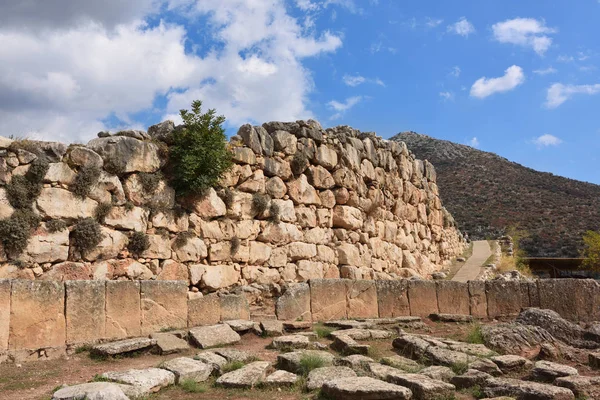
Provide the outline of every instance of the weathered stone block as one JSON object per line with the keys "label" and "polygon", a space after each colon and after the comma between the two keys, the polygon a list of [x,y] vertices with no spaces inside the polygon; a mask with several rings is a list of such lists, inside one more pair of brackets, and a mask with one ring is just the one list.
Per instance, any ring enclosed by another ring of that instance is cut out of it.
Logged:
{"label": "weathered stone block", "polygon": [[188,300],[188,326],[191,327],[207,325],[214,325],[221,321],[221,311],[220,300],[218,296],[213,294],[198,298]]}
{"label": "weathered stone block", "polygon": [[359,280],[357,281],[347,281],[347,289],[346,293],[347,305],[347,318],[379,318],[377,295],[377,288],[374,281]]}
{"label": "weathered stone block", "polygon": [[408,281],[404,280],[376,280],[377,291],[379,318],[390,318],[400,316],[405,316],[410,315],[410,307],[408,297]]}
{"label": "weathered stone block", "polygon": [[554,310],[564,318],[574,321],[591,321],[600,320],[600,285],[596,282],[592,280],[568,279],[550,279],[537,281],[537,286],[539,290],[540,302],[541,308]]}
{"label": "weathered stone block", "polygon": [[309,282],[311,289],[311,306],[313,321],[326,321],[347,318],[346,294],[347,288],[346,280],[328,280],[314,279]]}
{"label": "weathered stone block", "polygon": [[[529,291],[529,301],[530,307],[535,307],[539,308],[540,306],[540,296],[538,287],[537,282],[527,282],[526,284],[528,285]],[[599,302],[598,301],[598,306],[600,306],[600,292],[598,292],[599,296],[598,298]]]}
{"label": "weathered stone block", "polygon": [[485,290],[485,281],[469,281],[468,284],[469,295],[470,305],[470,313],[473,317],[482,318],[487,318],[488,314],[487,313],[488,304],[487,306],[487,298]]}
{"label": "weathered stone block", "polygon": [[513,316],[518,314],[521,310],[521,296],[520,283],[517,281],[486,281],[486,294],[488,305],[488,317],[493,318],[504,316]]}
{"label": "weathered stone block", "polygon": [[249,320],[250,318],[249,304],[245,296],[241,295],[225,295],[220,297],[221,316],[221,320],[223,321],[240,319],[241,320]]}
{"label": "weathered stone block", "polygon": [[8,349],[9,338],[10,320],[11,286],[11,280],[0,280],[0,352]]}
{"label": "weathered stone block", "polygon": [[187,327],[187,293],[188,289],[187,282],[181,281],[141,281],[141,307],[142,313],[141,320],[142,322],[141,327],[143,335],[169,328],[183,328]]}
{"label": "weathered stone block", "polygon": [[437,281],[436,283],[439,312],[443,314],[451,314],[470,315],[470,304],[468,283],[452,281]]}
{"label": "weathered stone block", "polygon": [[418,316],[427,316],[434,313],[439,313],[438,302],[437,297],[436,282],[432,281],[416,280],[414,281],[409,281],[408,286],[408,293],[411,315]]}
{"label": "weathered stone block", "polygon": [[311,321],[311,306],[310,285],[306,283],[299,283],[297,284],[291,284],[285,293],[277,299],[276,306],[276,313],[279,320],[296,321],[296,320]]}
{"label": "weathered stone block", "polygon": [[26,349],[36,349],[48,347],[60,347],[65,345],[66,333],[64,310],[65,291],[63,283],[51,281],[25,281],[17,280],[12,282],[10,324],[9,349],[13,350]]}
{"label": "weathered stone block", "polygon": [[106,321],[105,306],[105,281],[68,281],[65,283],[66,295],[66,335],[68,344],[79,343],[88,343],[105,338],[105,325]]}
{"label": "weathered stone block", "polygon": [[106,281],[106,321],[105,326],[107,339],[121,339],[129,337],[141,336],[141,310],[140,283],[135,281]]}

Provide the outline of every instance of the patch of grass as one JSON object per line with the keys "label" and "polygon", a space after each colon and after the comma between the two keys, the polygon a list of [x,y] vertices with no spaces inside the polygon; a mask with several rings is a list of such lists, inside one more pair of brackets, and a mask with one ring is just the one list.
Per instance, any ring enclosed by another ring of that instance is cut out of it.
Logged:
{"label": "patch of grass", "polygon": [[92,348],[92,346],[88,345],[84,345],[77,347],[75,350],[75,354],[80,354],[85,352],[89,352]]}
{"label": "patch of grass", "polygon": [[139,231],[135,231],[129,239],[128,250],[132,253],[136,255],[140,255],[142,253],[150,247],[150,242],[147,234]]}
{"label": "patch of grass", "polygon": [[335,329],[333,328],[319,324],[315,326],[314,326],[313,330],[317,335],[320,338],[328,338]]}
{"label": "patch of grass", "polygon": [[143,189],[147,194],[151,194],[155,193],[159,186],[163,178],[163,174],[160,172],[151,173],[141,172],[137,174]]}
{"label": "patch of grass", "polygon": [[82,167],[78,172],[71,186],[71,190],[74,194],[83,199],[83,198],[87,197],[93,187],[98,181],[101,174],[101,168],[95,167]]}
{"label": "patch of grass", "polygon": [[109,379],[104,377],[99,374],[95,374],[92,380],[94,382],[111,382],[113,381]]}
{"label": "patch of grass", "polygon": [[208,388],[204,385],[195,381],[190,379],[187,379],[182,381],[178,384],[180,385],[182,390],[189,393],[205,393],[207,389]]}
{"label": "patch of grass", "polygon": [[382,353],[381,349],[375,346],[371,345],[368,350],[367,352],[367,356],[370,357],[376,361],[379,361],[382,357]]}
{"label": "patch of grass", "polygon": [[469,368],[468,363],[464,362],[457,362],[453,364],[452,364],[451,368],[453,372],[457,375],[461,375],[467,372]]}
{"label": "patch of grass", "polygon": [[304,354],[300,360],[300,371],[301,375],[306,376],[313,370],[319,368],[323,367],[325,364],[324,360],[320,356],[311,354]]}
{"label": "patch of grass", "polygon": [[103,240],[104,236],[101,230],[101,226],[97,221],[91,218],[80,219],[71,233],[72,244],[81,254],[85,254],[93,249]]}
{"label": "patch of grass", "polygon": [[254,193],[252,199],[252,209],[258,214],[256,215],[261,215],[268,209],[270,200],[269,196],[265,195],[266,194]]}
{"label": "patch of grass", "polygon": [[103,224],[105,221],[105,219],[108,214],[111,210],[113,206],[109,203],[99,203],[96,208],[94,212],[94,217],[99,223]]}
{"label": "patch of grass", "polygon": [[483,337],[481,325],[478,323],[474,323],[471,329],[466,338],[466,342],[473,344],[484,344],[484,339]]}
{"label": "patch of grass", "polygon": [[195,233],[188,231],[186,232],[182,232],[178,234],[173,243],[173,246],[175,249],[179,249],[185,246],[189,240],[195,237]]}
{"label": "patch of grass", "polygon": [[52,233],[63,231],[63,230],[68,228],[68,224],[64,220],[60,219],[53,219],[51,220],[46,222],[46,227],[49,232]]}
{"label": "patch of grass", "polygon": [[483,398],[484,396],[481,386],[477,385],[475,385],[475,386],[461,390],[461,393],[468,394],[478,399]]}
{"label": "patch of grass", "polygon": [[241,369],[245,365],[243,362],[239,361],[231,361],[224,365],[221,369],[221,370],[223,374],[237,370]]}

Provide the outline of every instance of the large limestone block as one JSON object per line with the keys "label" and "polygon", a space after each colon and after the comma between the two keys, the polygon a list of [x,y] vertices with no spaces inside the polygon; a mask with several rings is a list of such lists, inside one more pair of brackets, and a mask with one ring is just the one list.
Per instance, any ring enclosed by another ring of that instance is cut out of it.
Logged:
{"label": "large limestone block", "polygon": [[347,318],[379,318],[378,305],[377,288],[374,281],[357,280],[355,281],[347,281],[347,289],[346,293],[347,301]]}
{"label": "large limestone block", "polygon": [[82,146],[74,146],[70,151],[68,155],[68,160],[70,164],[75,166],[92,168],[93,167],[98,168],[102,168],[104,163],[102,159],[99,154],[92,150],[86,147]]}
{"label": "large limestone block", "polygon": [[[537,281],[537,287],[539,291],[540,308],[554,310],[564,318],[575,321],[596,321],[600,320],[600,284],[593,280],[567,279],[550,279]],[[570,296],[564,296],[566,292]]]}
{"label": "large limestone block", "polygon": [[121,339],[129,337],[133,337],[141,335],[141,310],[140,283],[135,281],[106,281],[106,320],[105,327],[107,339]]}
{"label": "large limestone block", "polygon": [[199,327],[190,329],[189,334],[192,339],[199,347],[204,349],[212,347],[224,346],[233,344],[239,342],[241,339],[240,335],[233,330],[228,324],[220,324],[211,326]]}
{"label": "large limestone block", "polygon": [[324,167],[329,170],[333,169],[338,163],[338,159],[337,152],[325,145],[320,145],[317,149],[315,156],[316,161],[320,166]]}
{"label": "large limestone block", "polygon": [[142,322],[141,327],[143,335],[166,329],[177,329],[187,327],[187,298],[188,284],[184,281],[141,281],[141,307],[142,313],[141,320]]}
{"label": "large limestone block", "polygon": [[154,228],[164,228],[174,233],[187,231],[189,227],[189,218],[187,214],[181,215],[177,215],[176,211],[168,210],[158,211],[153,213],[151,221]]}
{"label": "large limestone block", "polygon": [[87,280],[92,278],[93,274],[91,264],[66,261],[58,264],[54,264],[49,271],[44,274],[41,278],[42,280],[53,281],[59,281],[61,282],[69,280]]}
{"label": "large limestone block", "polygon": [[112,259],[117,258],[120,252],[125,249],[129,241],[127,235],[117,230],[114,230],[103,226],[101,229],[103,236],[102,241],[93,249],[83,255],[84,260],[89,261],[94,261],[100,259]]}
{"label": "large limestone block", "polygon": [[145,258],[158,259],[168,259],[172,257],[171,242],[169,238],[158,235],[154,235],[148,235],[149,242],[150,246],[146,250],[142,252],[141,256]]}
{"label": "large limestone block", "polygon": [[414,316],[428,316],[433,313],[439,313],[436,285],[435,281],[414,280],[416,281],[409,281],[408,290],[408,295],[411,313]]}
{"label": "large limestone block", "polygon": [[473,317],[482,318],[487,318],[488,314],[487,313],[487,298],[485,290],[485,281],[469,281],[468,284],[469,288],[470,306],[470,313]]}
{"label": "large limestone block", "polygon": [[50,233],[46,228],[45,223],[33,233],[28,242],[27,247],[24,252],[18,259],[28,263],[49,263],[66,261],[68,259],[69,247],[69,229],[64,229],[61,231]]}
{"label": "large limestone block", "polygon": [[118,229],[127,230],[132,230],[144,232],[146,231],[148,219],[148,211],[140,207],[135,207],[129,211],[124,207],[112,207],[105,219],[105,225]]}
{"label": "large limestone block", "polygon": [[343,264],[348,265],[359,267],[362,265],[362,259],[358,247],[350,243],[342,243],[336,248],[339,264]]}
{"label": "large limestone block", "polygon": [[84,218],[92,216],[98,203],[90,198],[80,199],[71,192],[61,188],[53,187],[43,188],[37,200],[37,207],[43,217],[56,218],[73,219]]}
{"label": "large limestone block", "polygon": [[495,280],[486,282],[486,294],[488,306],[488,317],[493,318],[504,316],[513,316],[518,314],[521,310],[521,296],[520,283],[517,281],[503,281]]}
{"label": "large limestone block", "polygon": [[210,188],[204,196],[199,196],[189,199],[190,207],[193,212],[203,219],[210,219],[223,216],[227,213],[227,208],[225,204],[217,194],[213,188]]}
{"label": "large limestone block", "polygon": [[106,321],[105,306],[105,281],[65,281],[66,295],[66,335],[68,344],[81,343],[90,343],[105,338],[105,325]]}
{"label": "large limestone block", "polygon": [[274,143],[274,151],[280,151],[287,155],[292,155],[296,153],[297,147],[297,137],[285,131],[280,130],[273,132],[272,136]]}
{"label": "large limestone block", "polygon": [[207,325],[214,325],[221,321],[221,309],[219,297],[215,294],[210,294],[205,296],[196,298],[192,298],[188,300],[188,326],[193,327]]}
{"label": "large limestone block", "polygon": [[158,275],[156,279],[164,281],[183,281],[188,282],[189,278],[189,273],[188,268],[186,265],[173,260],[164,260],[161,264],[161,271]]}
{"label": "large limestone block", "polygon": [[151,142],[139,140],[131,137],[121,136],[112,136],[112,137],[92,139],[87,145],[102,157],[105,166],[110,166],[121,173],[142,172],[155,172],[160,168],[159,147],[155,144]]}
{"label": "large limestone block", "polygon": [[202,286],[210,290],[216,290],[234,285],[241,279],[241,272],[231,264],[225,264],[223,265],[213,265],[207,266],[201,280]]}
{"label": "large limestone block", "polygon": [[372,378],[368,377],[353,377],[336,379],[325,382],[321,390],[328,398],[339,400],[389,399],[407,400],[412,398],[412,392],[406,387],[396,385]]}
{"label": "large limestone block", "polygon": [[295,241],[301,241],[303,238],[303,234],[296,225],[282,222],[278,223],[268,223],[263,229],[257,240],[262,242],[273,243],[271,244],[282,245]]}
{"label": "large limestone block", "polygon": [[84,399],[107,400],[129,400],[119,385],[111,382],[92,382],[72,386],[64,387],[55,392],[52,397],[52,400],[71,400]]}
{"label": "large limestone block", "polygon": [[347,294],[346,296],[347,288],[346,280],[336,280],[314,279],[310,281],[311,295],[311,303],[312,317],[314,321],[326,321],[347,318]]}
{"label": "large limestone block", "polygon": [[60,347],[65,345],[66,335],[64,308],[65,292],[63,283],[50,281],[25,281],[17,280],[12,282],[11,295],[11,303],[9,349],[13,350],[28,349],[36,349],[48,347]]}
{"label": "large limestone block", "polygon": [[288,256],[290,260],[295,261],[303,259],[311,259],[317,256],[317,252],[316,245],[302,242],[294,242],[287,245],[287,250]]}
{"label": "large limestone block", "polygon": [[362,228],[363,223],[362,212],[358,209],[353,207],[347,206],[335,206],[333,210],[333,228],[342,228],[352,230],[356,230]]}
{"label": "large limestone block", "polygon": [[250,318],[249,304],[245,296],[241,295],[224,295],[220,297],[221,321],[238,320],[249,320]]}
{"label": "large limestone block", "polygon": [[177,247],[173,243],[171,247],[175,249],[174,250],[178,260],[182,262],[197,262],[206,258],[208,254],[207,248],[203,240],[197,237],[193,237],[186,240],[184,245]]}
{"label": "large limestone block", "polygon": [[410,315],[410,307],[408,297],[408,281],[404,280],[378,280],[376,283],[378,293],[377,294],[379,313],[379,318],[391,318],[401,316],[406,316]]}
{"label": "large limestone block", "polygon": [[76,176],[75,172],[65,163],[59,162],[61,163],[50,163],[48,170],[43,180],[47,183],[58,183],[66,185],[70,185],[74,180]]}
{"label": "large limestone block", "polygon": [[311,305],[310,286],[306,283],[299,283],[295,284],[290,284],[284,294],[277,299],[276,306],[276,313],[279,320],[295,321],[300,320],[307,321],[311,321]]}
{"label": "large limestone block", "polygon": [[287,183],[288,194],[295,204],[304,204],[308,205],[312,204],[316,205],[320,205],[321,201],[319,195],[317,191],[314,187],[309,184],[306,175],[302,174],[300,177],[295,180],[291,181]]}
{"label": "large limestone block", "polygon": [[451,281],[436,281],[437,291],[437,295],[439,308],[439,312],[443,314],[449,314],[470,315],[470,301],[469,297],[468,284],[466,283]]}
{"label": "large limestone block", "polygon": [[6,196],[6,189],[2,187],[0,187],[0,219],[4,219],[9,217],[13,214],[14,210]]}
{"label": "large limestone block", "polygon": [[264,161],[264,172],[266,176],[271,177],[278,177],[285,181],[289,179],[293,176],[289,162],[276,158],[266,157]]}
{"label": "large limestone block", "polygon": [[9,340],[10,318],[11,292],[11,280],[0,280],[0,352],[4,351],[8,349]]}
{"label": "large limestone block", "polygon": [[125,190],[128,198],[135,206],[150,206],[162,209],[172,209],[175,203],[175,191],[172,187],[168,186],[165,180],[161,179],[153,193],[148,192],[144,189],[141,178],[138,174],[133,174],[126,179],[124,183]]}

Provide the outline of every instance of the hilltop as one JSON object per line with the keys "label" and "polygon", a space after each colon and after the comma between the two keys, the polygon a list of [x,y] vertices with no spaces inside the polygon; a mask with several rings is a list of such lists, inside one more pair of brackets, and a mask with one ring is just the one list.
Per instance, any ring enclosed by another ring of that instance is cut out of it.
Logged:
{"label": "hilltop", "polygon": [[472,239],[495,237],[503,233],[508,226],[517,226],[529,232],[530,238],[521,243],[529,256],[548,257],[577,257],[582,246],[581,236],[585,231],[600,228],[600,186],[537,171],[510,161],[493,153],[481,151],[471,147],[411,132],[405,132],[394,136],[392,140],[403,141],[418,158],[429,160],[436,168],[441,197],[445,205],[455,218],[461,230],[468,233]]}

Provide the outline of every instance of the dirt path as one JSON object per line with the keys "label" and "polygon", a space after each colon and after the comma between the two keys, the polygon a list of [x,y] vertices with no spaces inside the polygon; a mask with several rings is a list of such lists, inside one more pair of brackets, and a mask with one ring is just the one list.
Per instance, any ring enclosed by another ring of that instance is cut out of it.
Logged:
{"label": "dirt path", "polygon": [[452,280],[462,282],[466,282],[470,280],[475,280],[479,274],[485,262],[492,254],[488,241],[475,241],[473,244],[473,252],[471,257],[466,261],[464,265],[456,274]]}

